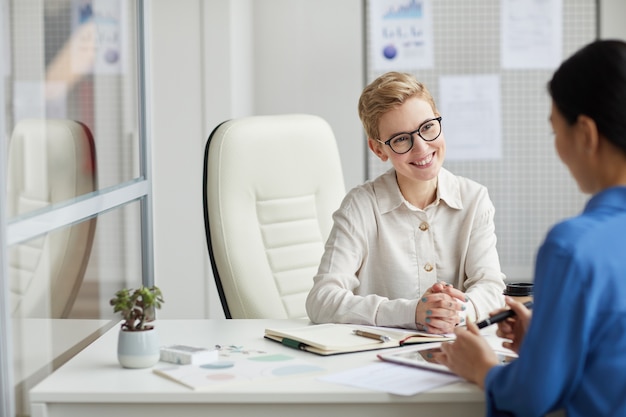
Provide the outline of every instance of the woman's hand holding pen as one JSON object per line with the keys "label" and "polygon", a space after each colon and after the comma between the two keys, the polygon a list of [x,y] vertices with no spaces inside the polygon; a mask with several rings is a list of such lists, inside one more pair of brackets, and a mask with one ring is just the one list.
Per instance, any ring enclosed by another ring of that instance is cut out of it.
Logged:
{"label": "woman's hand holding pen", "polygon": [[[511,340],[511,342],[503,342],[503,346],[512,350],[518,353],[523,339],[530,322],[532,314],[531,310],[527,308],[521,303],[508,296],[505,299],[506,304],[516,313],[515,316],[509,318],[503,321],[498,323],[497,336]],[[499,311],[496,311],[491,314],[495,314]]]}
{"label": "woman's hand holding pen", "polygon": [[427,332],[437,334],[449,333],[453,332],[455,327],[461,322],[461,317],[460,313],[466,309],[465,305],[466,297],[464,293],[455,288],[451,285],[444,282],[438,282],[425,292],[418,303],[416,310],[415,318],[417,325]]}

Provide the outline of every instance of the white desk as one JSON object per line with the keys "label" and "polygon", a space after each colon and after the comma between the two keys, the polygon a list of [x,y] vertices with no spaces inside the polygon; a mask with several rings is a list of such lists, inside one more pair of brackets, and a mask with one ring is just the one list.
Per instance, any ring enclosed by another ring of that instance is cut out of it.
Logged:
{"label": "white desk", "polygon": [[13,360],[13,377],[15,385],[15,391],[16,411],[18,415],[29,415],[28,394],[29,390],[60,366],[104,333],[110,326],[111,320],[50,319],[49,319],[13,318],[12,322]]}
{"label": "white desk", "polygon": [[[475,386],[464,382],[456,383],[410,397],[406,397],[324,382],[317,379],[320,374],[275,378],[240,384],[227,384],[201,391],[194,391],[178,383],[154,374],[151,369],[134,370],[121,368],[116,357],[118,327],[114,327],[30,391],[32,417],[179,416],[191,417],[212,415],[222,417],[234,416],[301,417],[340,416],[345,417],[422,415],[431,417],[442,416],[483,416],[485,412],[483,392]],[[305,321],[291,320],[160,320],[156,322],[161,345],[184,344],[195,346],[240,345],[273,353],[287,353],[325,368],[328,374],[377,362],[375,353],[367,352],[323,357],[289,348],[263,338],[265,327],[294,327],[304,325]]]}

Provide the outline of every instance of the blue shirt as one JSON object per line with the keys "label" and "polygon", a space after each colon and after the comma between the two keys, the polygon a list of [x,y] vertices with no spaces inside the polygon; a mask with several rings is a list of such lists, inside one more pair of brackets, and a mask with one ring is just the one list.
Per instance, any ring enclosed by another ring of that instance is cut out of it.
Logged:
{"label": "blue shirt", "polygon": [[565,409],[569,417],[586,416],[626,416],[626,187],[614,187],[601,192],[590,199],[581,215],[558,224],[549,232],[537,255],[535,274],[533,317],[519,352],[519,358],[509,365],[495,367],[488,373],[485,383],[486,399],[489,416],[541,416],[551,411]]}

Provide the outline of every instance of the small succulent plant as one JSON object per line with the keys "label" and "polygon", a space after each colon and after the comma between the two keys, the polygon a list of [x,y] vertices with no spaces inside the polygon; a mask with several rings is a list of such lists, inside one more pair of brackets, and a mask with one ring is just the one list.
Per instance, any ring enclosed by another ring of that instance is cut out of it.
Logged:
{"label": "small succulent plant", "polygon": [[110,305],[114,306],[114,313],[120,312],[123,319],[121,328],[126,331],[141,331],[153,329],[154,326],[147,324],[155,320],[155,310],[160,308],[164,301],[161,290],[157,286],[147,287],[142,286],[137,289],[123,289],[116,292],[115,297],[110,300]]}

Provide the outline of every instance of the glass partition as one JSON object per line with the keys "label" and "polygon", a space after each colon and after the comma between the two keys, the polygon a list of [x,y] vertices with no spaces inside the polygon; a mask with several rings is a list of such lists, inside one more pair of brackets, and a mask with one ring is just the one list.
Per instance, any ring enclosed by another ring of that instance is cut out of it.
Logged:
{"label": "glass partition", "polygon": [[147,113],[142,89],[148,78],[142,65],[145,6],[143,0],[0,0],[0,139],[3,145],[0,154],[0,178],[6,187],[0,190],[0,228],[2,247],[0,325],[3,349],[0,353],[0,370],[4,386],[0,386],[0,415],[30,416],[27,391],[118,321],[109,304],[110,297],[122,287],[137,287],[152,280],[150,184],[147,173],[150,165],[145,121],[141,117]]}
{"label": "glass partition", "polygon": [[115,292],[124,287],[136,288],[142,284],[141,255],[140,202],[134,202],[88,220],[56,230],[40,237],[9,247],[9,274],[15,392],[17,416],[29,415],[28,392],[34,385],[108,329],[119,321],[108,302]]}
{"label": "glass partition", "polygon": [[[8,190],[12,203],[8,213],[9,219],[44,206],[119,184],[140,176],[139,164],[137,62],[137,2],[116,0],[8,0],[9,31],[2,34],[8,38],[8,54],[6,58],[8,78],[5,102],[9,165]],[[67,166],[64,182],[74,177],[75,183],[66,183],[61,193],[57,192],[58,166]],[[80,127],[66,127],[72,120]]]}

